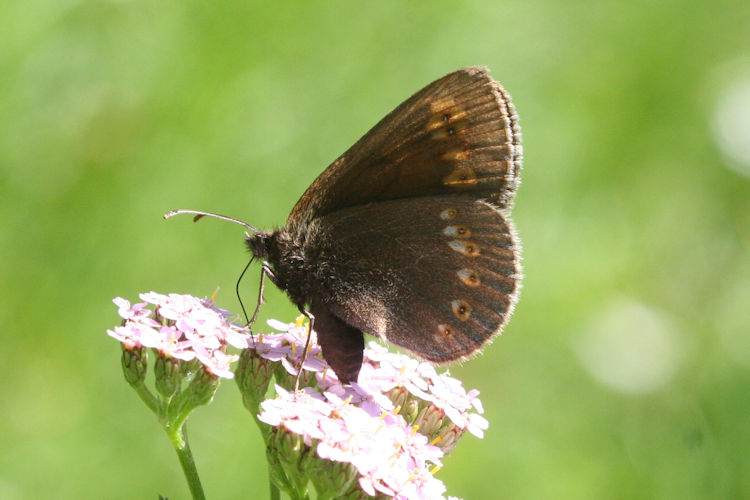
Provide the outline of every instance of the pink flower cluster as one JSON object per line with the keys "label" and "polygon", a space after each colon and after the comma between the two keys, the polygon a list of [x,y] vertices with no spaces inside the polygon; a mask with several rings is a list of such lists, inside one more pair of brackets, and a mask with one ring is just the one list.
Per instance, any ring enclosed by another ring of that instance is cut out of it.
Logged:
{"label": "pink flower cluster", "polygon": [[[466,392],[459,381],[446,374],[438,374],[433,366],[402,354],[393,353],[372,341],[365,350],[365,360],[360,373],[358,383],[342,386],[323,360],[315,361],[320,352],[317,344],[306,358],[304,368],[315,373],[319,393],[310,388],[296,395],[277,386],[278,398],[264,401],[259,420],[302,437],[305,444],[316,449],[317,456],[328,460],[351,463],[358,470],[360,487],[369,495],[383,494],[400,498],[441,498],[446,487],[430,473],[431,466],[439,466],[442,455],[451,449],[465,430],[481,438],[489,423],[481,415],[483,409],[476,390]],[[290,375],[296,375],[308,329],[302,324],[285,324],[271,319],[269,326],[284,333],[263,336],[258,352],[263,357],[282,362]],[[419,413],[409,422],[399,413],[401,409],[394,399],[404,402],[410,399],[418,401]],[[393,398],[401,392],[405,392],[407,397]],[[445,438],[451,441],[436,445]]]}
{"label": "pink flower cluster", "polygon": [[230,366],[239,356],[226,353],[227,344],[241,349],[249,347],[251,336],[239,326],[229,322],[230,314],[214,306],[212,302],[187,295],[173,294],[165,295],[151,292],[140,294],[141,302],[133,305],[128,301],[119,297],[112,300],[119,308],[119,314],[123,319],[124,324],[106,332],[129,349],[143,347],[156,349],[165,356],[185,361],[196,359],[202,363],[208,371],[219,377],[234,378]]}
{"label": "pink flower cluster", "polygon": [[[314,359],[321,353],[313,335],[312,343],[314,347],[305,359],[304,369],[315,372],[321,389],[336,392],[343,398],[352,398],[354,402],[373,406],[372,412],[377,415],[382,411],[392,411],[396,407],[389,395],[398,388],[407,391],[410,397],[417,398],[422,405],[430,405],[442,411],[459,430],[469,432],[477,437],[482,438],[488,426],[487,420],[480,414],[484,412],[477,390],[466,391],[459,380],[444,373],[438,373],[433,366],[402,354],[390,352],[377,342],[370,342],[365,350],[364,361],[357,383],[342,387],[332,370],[326,370],[327,364],[321,359]],[[264,344],[258,351],[261,356],[276,361],[280,359],[289,373],[296,376],[307,333],[307,326],[293,323],[287,324],[274,320],[269,320],[268,325],[284,334],[264,335],[262,340]],[[284,345],[283,351],[272,347],[267,354],[262,351],[266,345]]]}
{"label": "pink flower cluster", "polygon": [[402,386],[413,396],[443,411],[453,424],[462,430],[467,430],[476,437],[483,438],[484,432],[488,427],[488,421],[480,415],[485,411],[478,396],[480,391],[474,389],[468,392],[463,387],[461,381],[452,377],[447,373],[438,374],[433,365],[422,362],[403,354],[393,353],[375,342],[370,342],[365,352],[367,370],[371,375],[360,379],[372,389],[387,393]]}
{"label": "pink flower cluster", "polygon": [[273,362],[280,362],[289,374],[296,376],[300,363],[303,362],[302,369],[312,372],[322,372],[328,367],[321,355],[321,349],[317,343],[316,333],[312,330],[309,350],[303,361],[303,352],[308,333],[307,326],[300,324],[285,324],[275,320],[268,320],[269,325],[282,332],[277,334],[265,334],[255,335],[249,343],[249,347],[257,352],[260,356]]}
{"label": "pink flower cluster", "polygon": [[331,461],[351,463],[358,470],[360,487],[369,495],[384,494],[398,499],[441,498],[445,490],[443,483],[433,477],[429,470],[430,464],[441,466],[442,450],[428,444],[427,438],[408,425],[401,416],[387,413],[375,418],[362,408],[331,392],[317,393],[311,387],[297,393],[289,392],[277,385],[278,398],[264,401],[259,419],[274,427],[282,427],[290,432],[303,437],[304,443],[311,448],[315,443],[318,457]]}

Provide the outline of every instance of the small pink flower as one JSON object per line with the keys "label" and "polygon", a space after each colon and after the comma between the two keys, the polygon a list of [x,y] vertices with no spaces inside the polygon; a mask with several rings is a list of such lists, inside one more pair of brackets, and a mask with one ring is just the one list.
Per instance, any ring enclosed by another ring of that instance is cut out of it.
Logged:
{"label": "small pink flower", "polygon": [[460,429],[467,430],[477,437],[482,438],[484,430],[488,429],[488,421],[476,413],[469,413],[473,408],[481,413],[483,409],[478,397],[479,391],[466,392],[459,381],[446,375],[440,375],[433,379],[430,385],[431,401],[437,407],[443,410],[448,418]]}
{"label": "small pink flower", "polygon": [[216,351],[211,351],[209,357],[202,357],[196,353],[196,356],[201,363],[205,366],[207,370],[218,377],[227,378],[234,378],[234,374],[230,368],[232,364],[240,358],[237,354],[228,354],[224,352],[214,350]]}
{"label": "small pink flower", "polygon": [[[431,366],[404,355],[387,352],[383,353],[375,342],[370,342],[366,351],[368,360],[378,360],[378,365],[372,376],[368,381],[377,383],[380,390],[386,392],[396,387],[405,387],[411,394],[422,399],[429,400],[430,395],[426,392],[428,384],[424,377],[425,366]],[[371,349],[374,354],[371,358]]]}

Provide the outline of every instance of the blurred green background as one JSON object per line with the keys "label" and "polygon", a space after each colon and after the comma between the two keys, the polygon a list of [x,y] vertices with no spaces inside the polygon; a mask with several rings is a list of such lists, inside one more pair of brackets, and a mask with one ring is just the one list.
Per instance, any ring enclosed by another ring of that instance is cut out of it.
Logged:
{"label": "blurred green background", "polygon": [[[470,388],[480,388],[491,426],[483,441],[467,436],[438,473],[451,494],[469,499],[531,498],[750,498],[750,3],[744,0],[555,2],[550,0],[433,2],[376,1],[249,2],[32,0],[0,2],[0,263],[2,355],[0,366],[0,498],[184,498],[188,495],[175,455],[156,421],[121,377],[118,345],[104,331],[119,322],[111,298],[150,290],[208,295],[220,286],[219,305],[238,311],[232,287],[247,258],[240,227],[212,220],[195,225],[186,217],[164,222],[160,216],[170,208],[196,208],[234,215],[266,228],[281,224],[298,197],[321,170],[396,105],[430,81],[462,66],[485,64],[514,97],[524,135],[525,169],[513,216],[524,244],[525,280],[520,302],[508,329],[479,358],[450,370]],[[190,421],[191,441],[209,498],[265,498],[266,468],[260,439],[231,382],[223,384],[213,405],[198,411]],[[269,290],[263,316],[291,320],[297,315],[284,296]],[[255,300],[258,267],[243,284],[247,301]]]}

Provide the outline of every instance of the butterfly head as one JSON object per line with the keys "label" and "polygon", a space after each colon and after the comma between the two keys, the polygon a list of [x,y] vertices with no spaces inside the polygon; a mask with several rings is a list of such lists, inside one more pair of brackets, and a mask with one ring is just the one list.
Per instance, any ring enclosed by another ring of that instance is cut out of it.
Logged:
{"label": "butterfly head", "polygon": [[268,259],[271,249],[272,241],[274,233],[263,232],[249,233],[245,232],[245,240],[249,249],[255,257],[264,260]]}

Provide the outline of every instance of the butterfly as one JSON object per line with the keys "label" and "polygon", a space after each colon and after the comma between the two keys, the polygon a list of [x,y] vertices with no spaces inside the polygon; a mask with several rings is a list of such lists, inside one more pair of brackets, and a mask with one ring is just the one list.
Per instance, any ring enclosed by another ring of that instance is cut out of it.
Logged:
{"label": "butterfly", "polygon": [[[246,244],[255,258],[263,259],[260,305],[264,278],[269,277],[309,319],[318,336],[323,356],[343,384],[356,381],[363,362],[364,331],[436,364],[468,358],[504,329],[516,303],[521,277],[519,243],[509,215],[519,182],[522,160],[521,136],[517,115],[507,92],[481,66],[457,70],[427,85],[392,111],[318,176],[295,205],[282,228],[262,232],[247,224]],[[186,210],[173,213],[214,214]]]}

